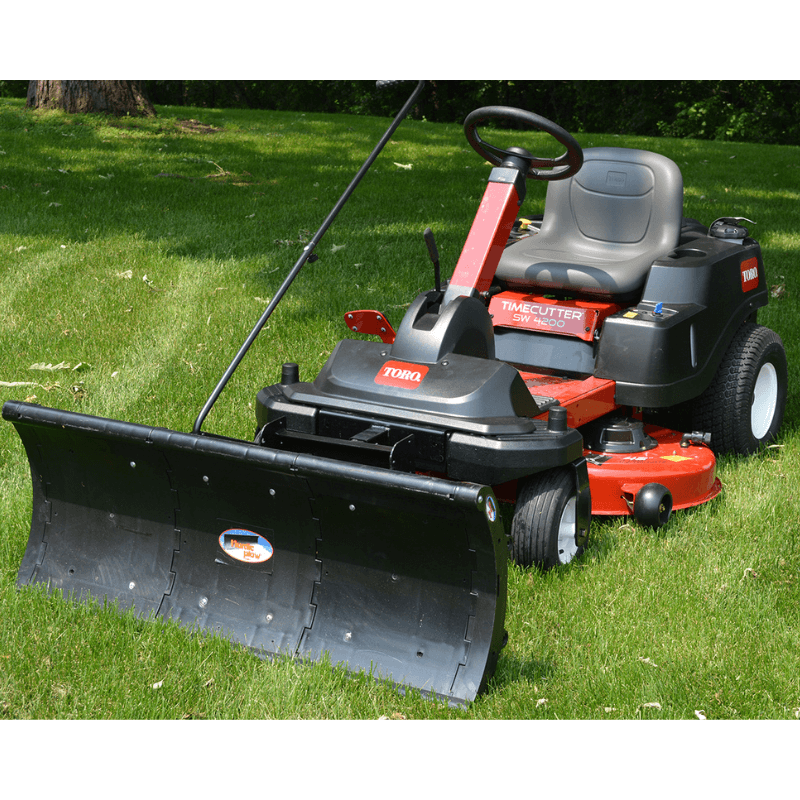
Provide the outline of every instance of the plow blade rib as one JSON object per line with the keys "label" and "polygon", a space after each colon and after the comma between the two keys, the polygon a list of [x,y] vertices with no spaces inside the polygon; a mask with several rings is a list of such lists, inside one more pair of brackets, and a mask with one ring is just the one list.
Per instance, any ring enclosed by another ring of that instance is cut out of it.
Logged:
{"label": "plow blade rib", "polygon": [[317,662],[327,654],[332,662],[459,704],[474,699],[493,673],[504,639],[507,550],[494,494],[486,487],[296,454],[207,434],[183,433],[8,401],[2,415],[16,426],[30,461],[33,483],[33,510],[30,536],[17,584],[45,584],[79,600],[87,595],[145,616],[151,613],[219,633],[264,655],[285,654]]}

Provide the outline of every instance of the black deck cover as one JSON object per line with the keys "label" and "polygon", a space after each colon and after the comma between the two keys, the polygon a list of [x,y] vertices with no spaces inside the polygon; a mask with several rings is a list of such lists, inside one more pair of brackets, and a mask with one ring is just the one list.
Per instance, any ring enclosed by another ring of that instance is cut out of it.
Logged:
{"label": "black deck cover", "polygon": [[18,576],[19,585],[43,583],[77,599],[89,595],[141,614],[170,617],[184,624],[217,631],[263,655],[283,653],[316,661],[329,654],[331,661],[459,704],[474,699],[493,673],[503,643],[506,594],[506,539],[494,496],[488,487],[357,465],[309,455],[299,455],[208,434],[189,434],[9,401],[2,414],[16,426],[33,470],[33,510],[30,537]]}

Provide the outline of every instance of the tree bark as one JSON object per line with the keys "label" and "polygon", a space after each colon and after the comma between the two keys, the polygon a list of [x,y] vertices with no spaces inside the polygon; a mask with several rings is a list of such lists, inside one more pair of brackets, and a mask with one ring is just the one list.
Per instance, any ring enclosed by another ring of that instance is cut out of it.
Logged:
{"label": "tree bark", "polygon": [[26,104],[28,108],[60,109],[72,113],[105,113],[117,116],[155,116],[155,109],[146,94],[140,81],[67,81],[47,80],[45,81],[30,81]]}

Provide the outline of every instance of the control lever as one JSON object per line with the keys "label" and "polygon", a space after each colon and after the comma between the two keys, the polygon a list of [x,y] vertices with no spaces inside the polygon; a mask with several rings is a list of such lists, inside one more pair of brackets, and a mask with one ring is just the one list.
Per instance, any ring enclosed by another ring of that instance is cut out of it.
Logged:
{"label": "control lever", "polygon": [[433,233],[430,227],[427,227],[424,232],[424,237],[428,250],[429,255],[434,267],[435,289],[438,293],[441,291],[440,269],[439,256]]}

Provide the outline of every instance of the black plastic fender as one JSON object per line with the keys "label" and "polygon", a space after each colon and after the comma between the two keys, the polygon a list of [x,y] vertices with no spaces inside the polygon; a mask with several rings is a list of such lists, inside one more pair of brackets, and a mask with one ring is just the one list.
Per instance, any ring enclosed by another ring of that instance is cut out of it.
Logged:
{"label": "black plastic fender", "polygon": [[641,302],[634,307],[623,310],[605,320],[597,350],[595,376],[615,380],[617,404],[657,408],[670,407],[699,396],[711,382],[728,346],[742,323],[755,317],[757,309],[768,304],[768,290],[760,247],[753,239],[746,239],[743,246],[707,236],[699,236],[652,265]]}

